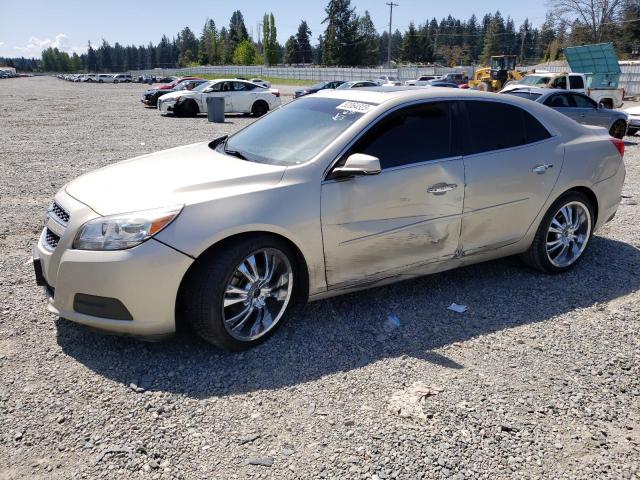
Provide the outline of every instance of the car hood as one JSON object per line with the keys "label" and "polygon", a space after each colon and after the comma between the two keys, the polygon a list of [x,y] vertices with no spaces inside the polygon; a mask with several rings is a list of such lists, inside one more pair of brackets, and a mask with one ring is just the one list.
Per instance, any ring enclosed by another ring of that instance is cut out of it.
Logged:
{"label": "car hood", "polygon": [[640,106],[635,106],[637,107],[631,107],[624,110],[623,111],[629,115],[640,115]]}
{"label": "car hood", "polygon": [[110,215],[176,205],[189,204],[261,190],[277,185],[282,178],[286,167],[251,162],[223,154],[210,148],[207,142],[203,142],[162,151],[126,160],[86,174],[70,182],[65,188],[66,192],[79,201],[87,205],[100,215]]}

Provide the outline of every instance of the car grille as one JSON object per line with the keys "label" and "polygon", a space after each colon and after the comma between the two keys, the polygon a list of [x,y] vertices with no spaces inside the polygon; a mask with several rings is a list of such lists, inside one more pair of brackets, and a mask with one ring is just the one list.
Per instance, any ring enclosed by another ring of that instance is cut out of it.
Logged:
{"label": "car grille", "polygon": [[68,224],[70,216],[64,209],[54,202],[50,208],[49,213],[62,224],[64,225]]}
{"label": "car grille", "polygon": [[45,228],[45,232],[44,243],[49,247],[52,249],[55,249],[59,243],[60,237],[49,229],[50,228]]}

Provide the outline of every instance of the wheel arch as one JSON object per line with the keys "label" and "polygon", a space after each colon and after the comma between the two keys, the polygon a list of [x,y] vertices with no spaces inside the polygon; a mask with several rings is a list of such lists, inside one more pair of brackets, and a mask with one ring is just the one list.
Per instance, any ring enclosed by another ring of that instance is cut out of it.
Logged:
{"label": "wheel arch", "polygon": [[193,273],[202,263],[210,260],[215,256],[216,252],[239,240],[259,236],[267,236],[278,239],[284,242],[292,249],[296,256],[295,260],[300,276],[300,288],[297,294],[296,300],[300,302],[306,302],[309,297],[309,269],[307,261],[300,248],[289,238],[281,234],[264,230],[254,230],[233,234],[212,244],[197,256],[184,274],[179,286],[176,298],[175,316],[176,330],[183,330],[187,325],[186,319],[183,318],[182,312],[183,310],[181,301],[184,297],[184,289]]}
{"label": "wheel arch", "polygon": [[583,194],[589,201],[593,209],[594,214],[593,225],[595,226],[597,222],[599,210],[599,204],[598,199],[594,191],[590,188],[586,186],[582,185],[577,185],[569,188],[565,190],[554,198],[548,205],[551,205],[564,195],[571,192],[577,192]]}

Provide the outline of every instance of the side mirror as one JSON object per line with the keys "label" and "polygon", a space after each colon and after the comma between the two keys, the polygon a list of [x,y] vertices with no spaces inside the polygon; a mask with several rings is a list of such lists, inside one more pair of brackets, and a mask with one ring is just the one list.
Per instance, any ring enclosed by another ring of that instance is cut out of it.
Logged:
{"label": "side mirror", "polygon": [[335,168],[330,174],[329,179],[350,178],[356,176],[378,175],[381,171],[381,167],[379,159],[376,157],[360,153],[356,153],[349,156],[343,166]]}

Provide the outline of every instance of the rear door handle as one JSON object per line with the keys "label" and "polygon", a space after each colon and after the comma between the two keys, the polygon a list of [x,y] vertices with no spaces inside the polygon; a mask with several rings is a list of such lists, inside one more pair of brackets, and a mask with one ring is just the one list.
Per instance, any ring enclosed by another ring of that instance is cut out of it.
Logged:
{"label": "rear door handle", "polygon": [[549,169],[553,167],[553,164],[540,164],[542,165],[538,165],[533,168],[532,167],[532,172],[539,174],[543,174]]}
{"label": "rear door handle", "polygon": [[436,195],[441,195],[449,191],[453,190],[457,188],[457,184],[450,184],[442,182],[433,185],[427,189],[427,192]]}

